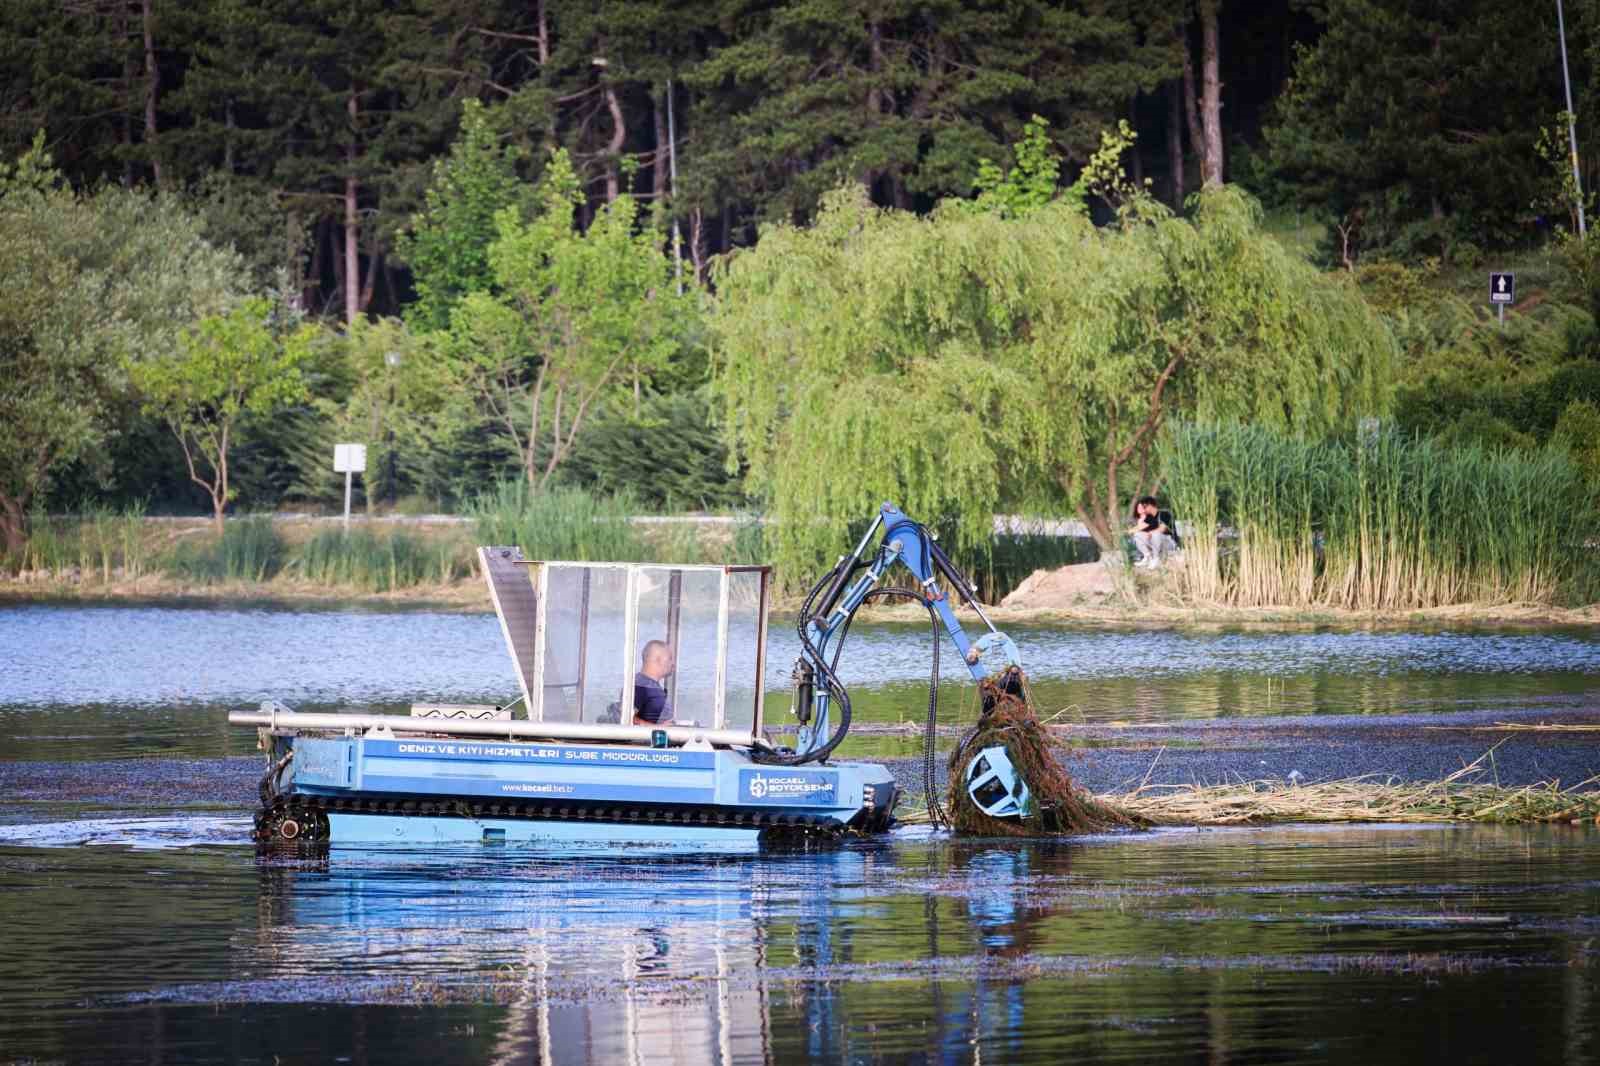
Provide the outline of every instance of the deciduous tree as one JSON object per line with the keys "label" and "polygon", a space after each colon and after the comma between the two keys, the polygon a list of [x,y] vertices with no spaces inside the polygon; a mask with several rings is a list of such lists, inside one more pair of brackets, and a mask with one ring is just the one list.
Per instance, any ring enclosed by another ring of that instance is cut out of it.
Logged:
{"label": "deciduous tree", "polygon": [[1160,425],[1175,413],[1241,418],[1308,431],[1327,429],[1383,407],[1392,341],[1351,285],[1320,275],[1260,231],[1253,203],[1227,186],[1203,193],[1195,219],[1183,220],[1141,197],[1116,228],[1096,229],[1081,209],[1060,199],[1015,219],[945,207],[927,218],[872,207],[856,186],[832,193],[813,227],[772,226],[755,249],[730,260],[719,275],[715,325],[718,387],[734,452],[749,461],[749,486],[772,507],[780,560],[793,573],[809,573],[884,498],[953,530],[957,548],[969,551],[988,541],[993,514],[1004,506],[1030,505],[1076,512],[1103,548],[1114,548],[1130,498],[1152,488],[1151,448]]}
{"label": "deciduous tree", "polygon": [[219,306],[233,292],[240,271],[237,256],[210,247],[200,236],[198,223],[173,201],[113,187],[86,197],[63,187],[39,141],[16,165],[0,165],[0,342],[0,535],[8,552],[21,550],[27,511],[62,468],[77,461],[104,467],[103,446],[119,432],[111,417],[124,386],[122,365],[167,351],[184,325]]}
{"label": "deciduous tree", "polygon": [[537,215],[528,222],[516,208],[504,208],[496,218],[498,237],[488,253],[496,291],[469,293],[456,308],[451,329],[458,341],[453,347],[462,382],[472,389],[515,447],[529,484],[544,486],[571,449],[595,405],[628,374],[650,375],[663,368],[683,345],[699,294],[692,288],[680,296],[672,282],[671,261],[660,251],[655,234],[640,228],[636,201],[627,193],[600,207],[586,231],[575,229],[575,211],[585,200],[567,153],[558,150],[542,178]]}
{"label": "deciduous tree", "polygon": [[182,334],[174,354],[130,363],[129,371],[150,412],[165,420],[181,444],[190,479],[210,495],[217,532],[221,534],[225,509],[231,497],[229,460],[238,424],[247,414],[268,415],[273,409],[306,398],[306,385],[300,369],[309,359],[320,329],[311,323],[283,329],[274,322],[275,309],[269,300],[254,298],[242,302],[227,313],[208,316]]}

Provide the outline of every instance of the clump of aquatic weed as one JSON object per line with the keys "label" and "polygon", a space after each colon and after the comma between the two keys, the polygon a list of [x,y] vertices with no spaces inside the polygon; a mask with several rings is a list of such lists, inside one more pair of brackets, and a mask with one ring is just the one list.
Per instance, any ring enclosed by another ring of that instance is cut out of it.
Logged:
{"label": "clump of aquatic weed", "polygon": [[[1051,739],[1027,700],[1022,674],[1013,666],[997,678],[986,678],[979,685],[979,695],[985,709],[974,729],[956,746],[949,759],[948,819],[952,828],[961,834],[986,836],[1025,836],[1096,832],[1133,826],[1136,822],[1114,804],[1077,788],[1051,749]],[[976,805],[966,788],[968,768],[985,748],[1001,746],[1029,790],[1029,800],[1021,817],[993,818]]]}
{"label": "clump of aquatic weed", "polygon": [[1472,780],[1485,771],[1486,755],[1443,779],[1430,782],[1404,782],[1380,775],[1366,775],[1310,785],[1269,779],[1215,785],[1146,785],[1125,794],[1097,796],[1099,801],[1116,806],[1144,824],[1155,826],[1217,826],[1286,823],[1354,823],[1438,821],[1503,823],[1556,822],[1600,819],[1600,775],[1564,789],[1555,781],[1519,787],[1506,787]]}

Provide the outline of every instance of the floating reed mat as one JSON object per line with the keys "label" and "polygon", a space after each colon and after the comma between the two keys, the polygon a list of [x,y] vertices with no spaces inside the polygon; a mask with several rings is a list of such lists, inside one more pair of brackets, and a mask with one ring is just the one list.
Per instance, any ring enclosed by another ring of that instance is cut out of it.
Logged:
{"label": "floating reed mat", "polygon": [[[976,726],[957,746],[949,758],[948,820],[951,828],[962,834],[984,836],[1029,836],[1095,832],[1135,825],[1129,816],[1075,786],[1052,750],[1050,738],[1026,698],[1025,678],[1015,666],[996,677],[983,679],[978,688],[983,711]],[[1002,747],[1030,792],[1021,817],[996,819],[978,808],[967,790],[967,774],[972,763],[989,747]]]}
{"label": "floating reed mat", "polygon": [[[1552,781],[1511,788],[1479,780],[1489,769],[1490,752],[1440,781],[1402,782],[1386,775],[1366,775],[1308,785],[1281,780],[1258,780],[1209,785],[1144,783],[1130,792],[1093,795],[1075,787],[1052,752],[1026,702],[1014,697],[1002,699],[951,757],[948,822],[956,832],[971,835],[998,836],[1062,835],[1122,828],[1250,826],[1299,823],[1468,822],[1508,824],[1600,822],[1600,775],[1565,788]],[[995,819],[979,811],[965,791],[965,771],[979,751],[994,744],[1003,744],[1037,798],[1023,819]],[[901,813],[902,824],[926,824],[932,820],[926,810],[912,809]]]}
{"label": "floating reed mat", "polygon": [[1154,826],[1217,826],[1286,823],[1467,822],[1502,823],[1600,821],[1600,776],[1564,789],[1555,781],[1519,787],[1504,787],[1475,779],[1486,771],[1486,755],[1442,780],[1430,782],[1400,782],[1382,775],[1369,775],[1313,784],[1261,780],[1215,785],[1144,785],[1129,793],[1096,797],[1102,803],[1125,812],[1139,824]]}
{"label": "floating reed mat", "polygon": [[1467,727],[1461,726],[1422,726],[1425,730],[1484,732],[1532,732],[1573,733],[1600,732],[1600,723],[1582,724],[1540,723],[1520,723],[1496,722],[1491,725]]}

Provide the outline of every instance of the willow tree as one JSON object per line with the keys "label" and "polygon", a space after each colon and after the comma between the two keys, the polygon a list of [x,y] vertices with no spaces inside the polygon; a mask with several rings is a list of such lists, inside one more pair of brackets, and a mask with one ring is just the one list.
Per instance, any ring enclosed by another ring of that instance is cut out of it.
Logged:
{"label": "willow tree", "polygon": [[957,551],[970,552],[988,541],[994,512],[1011,506],[1076,513],[1103,548],[1113,548],[1131,498],[1153,487],[1152,445],[1168,417],[1233,418],[1306,433],[1331,430],[1384,406],[1392,347],[1388,332],[1346,280],[1319,273],[1260,231],[1256,206],[1235,189],[1206,190],[1189,220],[1135,195],[1113,227],[1095,228],[1081,207],[1062,199],[1013,219],[948,203],[925,218],[872,207],[858,189],[836,191],[811,227],[771,226],[757,247],[725,262],[718,279],[717,374],[731,444],[775,517],[779,562],[803,572],[837,548],[849,523],[872,514],[881,499],[896,499],[912,514],[954,530]]}

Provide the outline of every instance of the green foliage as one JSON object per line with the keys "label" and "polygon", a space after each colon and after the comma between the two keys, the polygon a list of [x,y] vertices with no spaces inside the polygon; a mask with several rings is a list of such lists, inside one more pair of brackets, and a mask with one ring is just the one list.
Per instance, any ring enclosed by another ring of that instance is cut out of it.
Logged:
{"label": "green foliage", "polygon": [[525,480],[503,482],[491,492],[482,494],[469,501],[464,511],[472,520],[478,544],[520,546],[527,558],[542,560],[597,561],[652,561],[648,546],[629,517],[640,512],[633,501],[625,497],[599,497],[579,489],[557,487],[540,490],[530,488]]}
{"label": "green foliage", "polygon": [[[1586,569],[1584,539],[1600,517],[1600,498],[1564,450],[1519,451],[1451,446],[1385,429],[1342,440],[1310,440],[1249,426],[1179,424],[1164,436],[1159,459],[1176,515],[1193,526],[1185,536],[1185,575],[1190,595],[1200,600],[1246,605],[1327,606],[1386,611],[1467,603],[1552,602],[1574,596]],[[1231,543],[1220,539],[1224,527],[1235,531]]]}
{"label": "green foliage", "polygon": [[1539,214],[1567,218],[1567,234],[1578,233],[1578,211],[1580,204],[1589,215],[1594,215],[1596,203],[1595,191],[1579,189],[1578,176],[1574,174],[1569,135],[1569,122],[1575,118],[1569,111],[1556,114],[1554,125],[1540,126],[1533,149],[1545,168],[1529,206]]}
{"label": "green foliage", "polygon": [[1090,192],[1099,196],[1125,220],[1138,210],[1152,206],[1140,195],[1146,193],[1150,183],[1147,178],[1142,189],[1128,177],[1122,161],[1128,152],[1136,150],[1137,135],[1126,120],[1119,120],[1115,130],[1102,131],[1099,146],[1090,156],[1077,179],[1067,193],[1068,199],[1082,203]]}
{"label": "green foliage", "polygon": [[1557,235],[1551,246],[1554,258],[1562,269],[1553,292],[1558,298],[1587,310],[1593,322],[1600,322],[1600,241],[1581,238],[1568,231]]}
{"label": "green foliage", "polygon": [[[1086,4],[966,2],[955,0],[865,9],[847,0],[785,0],[708,8],[732,37],[685,72],[685,82],[707,101],[692,118],[705,136],[695,141],[694,198],[743,199],[757,217],[770,220],[808,218],[829,191],[845,180],[872,187],[885,202],[930,203],[973,190],[981,158],[999,159],[1007,142],[1023,139],[1030,115],[1049,122],[1067,159],[1085,159],[1136,93],[1152,91],[1178,71],[1177,10],[1158,3]],[[999,177],[991,165],[982,182]]]}
{"label": "green foliage", "polygon": [[1232,416],[1308,431],[1336,427],[1383,406],[1392,353],[1390,336],[1349,285],[1321,275],[1259,231],[1257,210],[1232,189],[1205,193],[1191,222],[1141,205],[1150,221],[1099,231],[1071,208],[1054,202],[1019,220],[949,209],[926,219],[873,208],[849,189],[834,193],[811,228],[771,227],[755,250],[728,261],[718,278],[717,384],[734,453],[749,463],[748,485],[776,519],[775,556],[787,574],[803,576],[837,551],[849,528],[887,499],[949,531],[955,552],[976,555],[989,540],[991,517],[1004,504],[1077,511],[1103,545],[1111,545],[1130,497],[1148,489],[1148,455],[1156,429],[1169,415]]}
{"label": "green foliage", "polygon": [[223,315],[211,315],[180,335],[176,354],[128,363],[129,375],[145,398],[146,410],[165,419],[182,445],[191,479],[210,493],[219,529],[224,506],[233,496],[229,483],[229,454],[237,424],[247,415],[262,416],[307,396],[302,367],[310,360],[320,329],[307,323],[289,330],[276,327],[273,306],[264,299],[249,299]]}
{"label": "green foliage", "polygon": [[523,153],[514,145],[504,146],[478,101],[466,100],[463,105],[461,128],[448,156],[433,163],[432,179],[424,195],[424,209],[413,216],[408,230],[399,240],[397,252],[410,266],[418,299],[406,308],[406,321],[423,330],[447,329],[453,307],[467,293],[491,290],[495,282],[488,260],[488,248],[497,236],[496,215],[507,208],[525,215],[530,207],[527,188],[518,178],[517,165]]}
{"label": "green foliage", "polygon": [[1408,431],[1439,435],[1461,421],[1478,417],[1475,413],[1504,423],[1516,434],[1539,445],[1549,441],[1565,408],[1577,399],[1600,403],[1600,363],[1585,359],[1539,361],[1524,369],[1509,364],[1496,374],[1496,364],[1470,361],[1431,370],[1426,376],[1414,377],[1399,391],[1395,410],[1397,425]]}
{"label": "green foliage", "polygon": [[0,525],[13,552],[20,546],[24,514],[63,468],[77,461],[95,463],[116,431],[113,417],[124,387],[123,364],[171,349],[183,327],[229,298],[237,279],[237,258],[206,245],[195,221],[171,201],[111,187],[88,197],[62,187],[47,155],[37,146],[14,164],[0,164],[0,241],[7,250],[0,263],[0,393]]}
{"label": "green foliage", "polygon": [[1393,332],[1401,354],[1394,415],[1397,426],[1408,432],[1436,436],[1448,442],[1524,448],[1546,444],[1562,410],[1571,398],[1593,395],[1600,380],[1593,371],[1596,336],[1593,316],[1574,306],[1542,297],[1562,271],[1550,272],[1547,259],[1530,258],[1518,267],[1520,280],[1526,277],[1533,297],[1501,324],[1481,298],[1482,275],[1474,271],[1456,279],[1433,258],[1414,266],[1376,260],[1361,264],[1352,275]]}
{"label": "green foliage", "polygon": [[1531,33],[1523,8],[1493,0],[1471,0],[1443,5],[1401,0],[1328,0],[1321,8],[1326,27],[1314,44],[1299,49],[1293,74],[1264,132],[1275,176],[1294,187],[1296,201],[1325,212],[1333,222],[1331,259],[1354,261],[1371,252],[1412,259],[1434,254],[1453,262],[1477,249],[1503,247],[1522,238],[1531,219],[1528,207],[1544,177],[1535,151],[1534,129],[1524,101],[1558,99],[1562,88],[1553,22]]}
{"label": "green foliage", "polygon": [[631,196],[623,195],[599,209],[584,232],[575,229],[576,209],[585,201],[566,152],[556,152],[539,187],[539,213],[529,222],[511,207],[496,215],[497,237],[488,254],[496,290],[468,293],[453,313],[450,355],[458,382],[475,397],[518,454],[528,482],[544,486],[571,451],[591,412],[627,378],[642,386],[666,370],[683,346],[697,315],[698,293],[692,288],[681,294],[673,286],[671,261],[657,245],[657,237],[638,227],[638,206]]}
{"label": "green foliage", "polygon": [[[974,199],[965,202],[972,210],[992,212],[1004,218],[1022,217],[1050,202],[1059,192],[1060,156],[1049,140],[1047,120],[1035,114],[1024,126],[1022,139],[1013,146],[1014,166],[1006,172],[987,157],[979,158],[977,176],[973,184]],[[1072,199],[1079,207],[1083,205],[1082,189],[1074,185]]]}
{"label": "green foliage", "polygon": [[270,516],[251,516],[227,521],[220,536],[208,536],[201,540],[181,539],[162,562],[163,567],[173,578],[205,584],[228,582],[263,582],[275,577],[282,568],[287,556],[286,547]]}
{"label": "green foliage", "polygon": [[340,586],[378,593],[435,583],[446,584],[470,572],[467,547],[456,538],[429,538],[397,530],[384,536],[363,528],[350,532],[323,529],[295,551],[284,572],[322,586]]}
{"label": "green foliage", "polygon": [[1482,409],[1473,409],[1464,414],[1435,438],[1442,447],[1453,448],[1475,446],[1492,451],[1517,450],[1533,450],[1538,444],[1532,435],[1518,430],[1509,422]]}
{"label": "green foliage", "polygon": [[1567,450],[1573,461],[1583,469],[1591,484],[1600,487],[1600,404],[1591,399],[1580,399],[1572,402],[1564,409],[1555,427],[1552,438],[1556,446]]}
{"label": "green foliage", "polygon": [[0,552],[0,570],[49,572],[57,578],[63,578],[76,569],[81,580],[98,579],[106,584],[118,578],[137,579],[145,573],[150,557],[143,535],[145,507],[137,503],[119,511],[104,505],[86,504],[80,514],[53,519],[39,507],[30,515],[27,538],[21,551],[15,554]]}
{"label": "green foliage", "polygon": [[233,250],[240,257],[245,281],[252,292],[265,292],[284,289],[292,278],[298,278],[303,257],[308,254],[311,236],[301,216],[286,209],[286,195],[263,183],[220,170],[208,172],[177,198],[197,220],[204,238],[214,247]]}
{"label": "green foliage", "polygon": [[[325,342],[323,377],[333,379],[301,410],[287,417],[284,447],[295,474],[285,492],[295,498],[332,503],[342,499],[344,475],[333,472],[331,458],[336,442],[364,442],[368,464],[355,485],[370,510],[377,499],[397,499],[445,469],[458,476],[471,467],[457,439],[462,404],[442,352],[444,338],[436,334],[418,334],[397,318],[361,319],[341,337]],[[305,368],[309,386],[317,368]]]}
{"label": "green foliage", "polygon": [[1023,138],[1013,146],[1015,164],[1010,171],[1003,171],[987,157],[980,159],[974,199],[958,202],[966,210],[992,213],[1006,219],[1024,217],[1058,197],[1069,207],[1086,213],[1088,195],[1098,195],[1121,216],[1143,202],[1138,195],[1144,191],[1128,178],[1121,159],[1136,146],[1137,135],[1127,122],[1120,119],[1115,130],[1102,131],[1099,146],[1089,157],[1076,180],[1064,190],[1059,188],[1060,156],[1048,137],[1046,120],[1036,114],[1024,127]]}
{"label": "green foliage", "polygon": [[634,416],[626,399],[613,404],[580,436],[562,473],[563,481],[599,495],[626,495],[650,511],[702,510],[717,511],[738,507],[744,497],[736,475],[728,474],[728,450],[714,419],[709,391],[704,389],[647,397]]}

